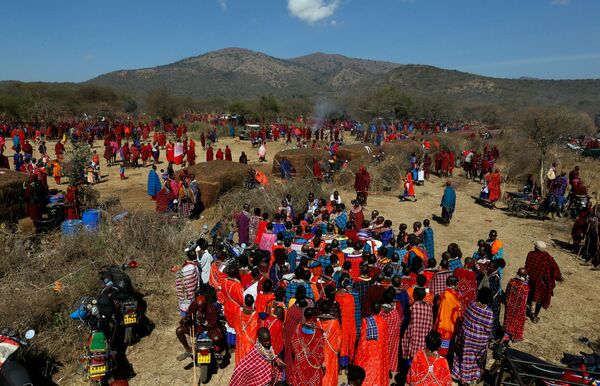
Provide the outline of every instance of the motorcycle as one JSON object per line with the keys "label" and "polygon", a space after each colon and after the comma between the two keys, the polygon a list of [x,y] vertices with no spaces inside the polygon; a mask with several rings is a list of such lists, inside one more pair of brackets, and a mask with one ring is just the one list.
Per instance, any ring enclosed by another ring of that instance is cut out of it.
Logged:
{"label": "motorcycle", "polygon": [[74,312],[71,313],[70,318],[79,321],[91,330],[84,346],[85,353],[79,359],[81,366],[79,370],[91,384],[98,385],[106,384],[111,377],[115,366],[114,360],[116,353],[110,349],[110,342],[107,337],[106,331],[111,329],[114,324],[114,320],[107,316],[105,310],[105,305],[100,304],[96,298],[88,297],[81,299]]}
{"label": "motorcycle", "polygon": [[20,364],[16,360],[13,354],[21,348],[28,346],[29,342],[35,335],[35,330],[27,330],[21,337],[13,330],[6,328],[0,329],[0,384],[7,386],[25,386],[34,385],[26,369]]}
{"label": "motorcycle", "polygon": [[584,368],[577,369],[558,366],[547,362],[530,354],[513,349],[508,347],[507,343],[493,342],[490,345],[495,360],[489,372],[494,385],[510,385],[531,386],[535,385],[558,386],[564,386],[576,384],[581,385],[600,385],[600,374],[588,371]]}
{"label": "motorcycle", "polygon": [[105,283],[105,287],[102,292],[108,294],[114,303],[116,310],[115,314],[118,322],[118,326],[123,335],[123,343],[125,347],[131,345],[138,327],[143,310],[140,303],[136,297],[134,288],[130,278],[124,271],[138,265],[133,261],[129,264],[108,266],[101,269],[100,274],[101,279]]}
{"label": "motorcycle", "polygon": [[194,359],[195,366],[198,366],[200,371],[199,384],[207,384],[214,370],[214,365],[220,366],[222,362],[222,356],[214,352],[214,345],[212,340],[208,335],[206,331],[204,331],[196,337],[196,344],[195,361]]}
{"label": "motorcycle", "polygon": [[568,208],[572,219],[577,217],[587,206],[589,199],[588,195],[572,195],[569,200]]}

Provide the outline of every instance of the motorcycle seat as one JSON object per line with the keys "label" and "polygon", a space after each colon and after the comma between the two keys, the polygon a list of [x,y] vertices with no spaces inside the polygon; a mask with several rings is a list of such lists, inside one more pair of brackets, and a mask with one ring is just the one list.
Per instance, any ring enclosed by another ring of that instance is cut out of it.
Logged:
{"label": "motorcycle seat", "polygon": [[560,378],[564,375],[564,371],[556,366],[530,354],[509,348],[506,353],[511,360],[516,361],[516,365],[519,370],[519,373],[526,373],[531,375],[535,375],[548,378],[556,379]]}

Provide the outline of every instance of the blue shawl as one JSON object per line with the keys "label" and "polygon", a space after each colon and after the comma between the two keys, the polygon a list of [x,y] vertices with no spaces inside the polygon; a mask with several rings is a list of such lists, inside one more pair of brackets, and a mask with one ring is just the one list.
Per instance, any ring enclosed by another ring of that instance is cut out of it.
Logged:
{"label": "blue shawl", "polygon": [[442,199],[441,206],[449,210],[453,210],[455,209],[456,199],[456,194],[454,190],[451,186],[447,186],[444,191],[444,193]]}
{"label": "blue shawl", "polygon": [[148,177],[148,187],[147,191],[149,196],[155,197],[162,187],[159,176],[158,175],[155,170],[150,170]]}

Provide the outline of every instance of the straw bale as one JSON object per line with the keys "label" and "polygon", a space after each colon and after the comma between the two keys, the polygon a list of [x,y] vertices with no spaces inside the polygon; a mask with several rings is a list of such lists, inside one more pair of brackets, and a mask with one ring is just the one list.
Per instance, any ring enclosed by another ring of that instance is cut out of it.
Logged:
{"label": "straw bale", "polygon": [[0,207],[0,220],[17,219],[24,217],[25,215],[24,209],[22,205],[23,189],[23,183],[28,180],[27,174],[17,172],[10,170],[4,169],[0,171],[0,201],[2,204]]}
{"label": "straw bale", "polygon": [[214,205],[222,194],[231,190],[242,186],[245,178],[247,177],[250,166],[231,161],[215,160],[216,161],[205,162],[194,165],[188,168],[189,172],[195,174],[202,197],[202,201],[206,207]]}
{"label": "straw bale", "polygon": [[346,161],[350,161],[360,159],[368,159],[372,152],[376,150],[375,146],[371,145],[361,144],[351,144],[353,145],[342,146],[339,148],[336,154],[339,160]]}
{"label": "straw bale", "polygon": [[279,152],[274,156],[273,167],[272,172],[275,174],[279,174],[280,161],[285,157],[288,159],[298,176],[312,176],[312,171],[313,159],[325,161],[329,159],[329,154],[327,151],[320,149],[310,149],[290,149]]}

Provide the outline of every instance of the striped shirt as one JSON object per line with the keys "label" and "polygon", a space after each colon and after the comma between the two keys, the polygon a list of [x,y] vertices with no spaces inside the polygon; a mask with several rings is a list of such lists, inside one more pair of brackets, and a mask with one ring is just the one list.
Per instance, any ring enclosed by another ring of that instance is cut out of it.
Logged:
{"label": "striped shirt", "polygon": [[195,291],[199,284],[199,277],[197,264],[192,261],[187,261],[176,274],[176,292],[178,297],[179,309],[182,312],[186,312],[195,297]]}

